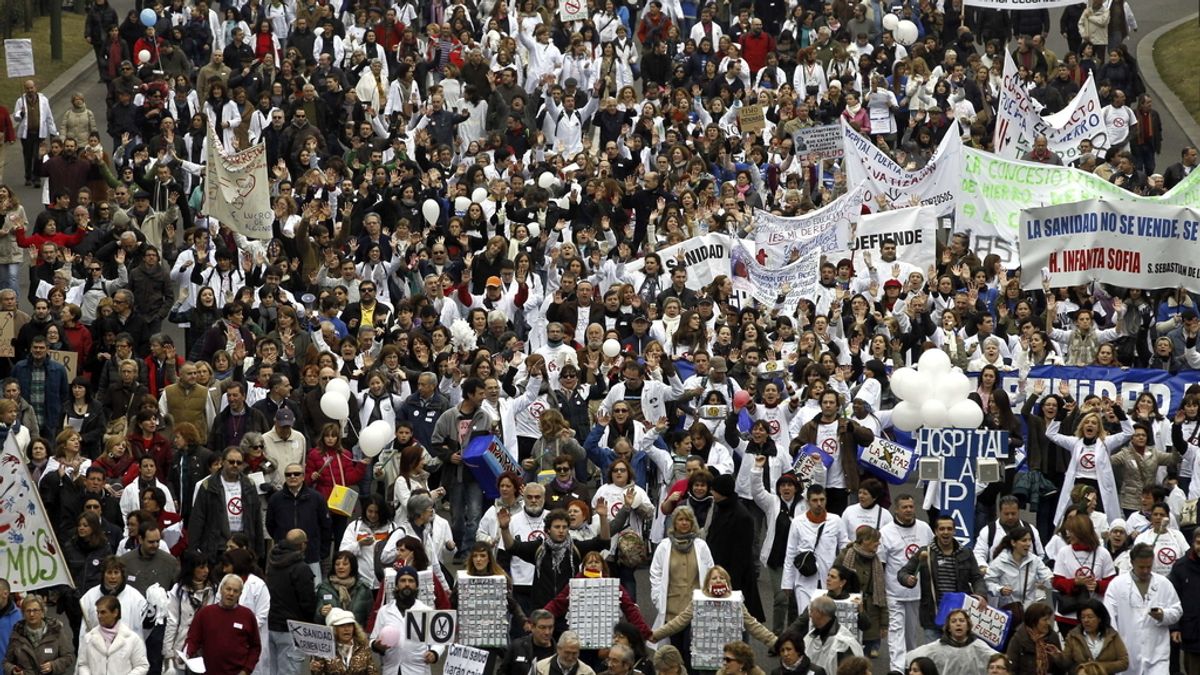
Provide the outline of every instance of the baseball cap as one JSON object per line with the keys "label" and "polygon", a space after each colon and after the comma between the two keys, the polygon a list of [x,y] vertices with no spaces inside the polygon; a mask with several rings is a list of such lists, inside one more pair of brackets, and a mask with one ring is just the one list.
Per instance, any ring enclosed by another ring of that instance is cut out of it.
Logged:
{"label": "baseball cap", "polygon": [[500,278],[496,276],[490,276],[486,281],[486,287],[502,287],[502,282]]}
{"label": "baseball cap", "polygon": [[717,356],[710,358],[709,367],[710,371],[719,372],[727,372],[728,368],[727,363],[724,357]]}
{"label": "baseball cap", "polygon": [[290,427],[294,426],[295,420],[295,414],[286,406],[281,406],[277,411],[275,415],[275,420],[276,424],[282,427]]}

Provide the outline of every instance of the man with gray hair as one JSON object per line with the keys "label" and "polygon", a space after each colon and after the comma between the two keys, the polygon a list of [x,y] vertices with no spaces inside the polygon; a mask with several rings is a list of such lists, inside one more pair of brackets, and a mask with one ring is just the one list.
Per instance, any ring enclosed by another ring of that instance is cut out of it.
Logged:
{"label": "man with gray hair", "polygon": [[544,609],[539,608],[532,611],[525,625],[530,630],[529,634],[513,640],[504,659],[497,668],[496,675],[527,675],[532,667],[539,661],[553,657],[555,653],[553,634],[555,623],[554,615]]}
{"label": "man with gray hair", "polygon": [[609,650],[607,661],[607,673],[610,675],[630,675],[633,669],[635,659],[634,654],[631,648],[624,644],[614,644]]}
{"label": "man with gray hair", "polygon": [[535,671],[536,675],[595,675],[595,671],[589,666],[579,660],[581,648],[581,641],[576,631],[568,630],[561,634],[557,642],[556,655],[537,661]]}
{"label": "man with gray hair", "polygon": [[[239,604],[244,584],[241,578],[234,574],[228,574],[222,578],[219,589],[219,603],[200,608],[195,615],[189,629],[185,652],[188,658],[202,656],[207,673],[252,673],[258,664],[263,648],[255,615],[250,609]],[[166,663],[168,667],[181,665],[176,657],[174,664]]]}
{"label": "man with gray hair", "polygon": [[440,415],[454,405],[449,398],[438,390],[438,377],[433,372],[425,371],[418,376],[415,391],[404,400],[396,416],[396,422],[407,422],[411,425],[414,438],[423,446],[427,448],[432,447],[432,436],[434,427]]}
{"label": "man with gray hair", "polygon": [[809,605],[810,628],[804,639],[805,652],[814,666],[820,666],[827,672],[836,672],[839,661],[850,656],[863,656],[863,649],[857,639],[836,618],[836,602],[826,594],[813,599]]}

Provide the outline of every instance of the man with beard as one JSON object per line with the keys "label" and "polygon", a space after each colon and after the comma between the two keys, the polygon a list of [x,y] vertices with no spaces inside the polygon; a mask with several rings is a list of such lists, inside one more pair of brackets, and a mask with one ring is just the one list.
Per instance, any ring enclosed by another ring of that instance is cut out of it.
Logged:
{"label": "man with beard", "polygon": [[[796,597],[796,610],[800,615],[808,607],[817,589],[821,586],[838,553],[844,549],[848,543],[841,517],[826,510],[826,491],[820,484],[813,484],[807,489],[806,496],[809,511],[793,519],[784,558],[784,568],[782,586],[785,590],[794,590]],[[802,570],[797,559],[802,563],[810,556],[815,559],[815,570]]]}
{"label": "man with beard", "polygon": [[185,650],[189,659],[201,654],[207,672],[216,675],[243,675],[253,672],[262,654],[262,646],[255,616],[252,610],[239,604],[244,582],[237,575],[229,574],[222,579],[219,590],[220,600],[218,604],[206,606],[197,611],[190,626]]}
{"label": "man with beard", "polygon": [[754,558],[752,554],[756,529],[753,517],[737,497],[734,477],[728,474],[718,474],[714,479],[711,487],[714,511],[705,538],[711,550],[714,564],[722,566],[728,571],[733,588],[744,592],[746,609],[760,621],[765,620],[760,595],[757,591],[757,572]]}
{"label": "man with beard", "polygon": [[76,195],[88,182],[99,178],[98,161],[96,157],[83,158],[79,155],[77,141],[73,138],[64,138],[62,153],[43,161],[41,168],[41,175],[47,178],[51,194],[56,194],[60,191],[64,191],[69,195]]}
{"label": "man with beard", "polygon": [[509,529],[514,516],[506,509],[498,509],[497,520],[505,548],[513,557],[535,565],[529,596],[529,607],[543,607],[557,595],[579,571],[583,555],[590,551],[603,551],[609,548],[610,540],[606,537],[574,542],[569,535],[570,525],[569,516],[565,510],[553,510],[546,515],[544,523],[544,537],[527,541],[517,541]]}
{"label": "man with beard", "polygon": [[[522,496],[523,508],[514,515],[510,512],[509,533],[514,541],[538,543],[546,537],[543,529],[546,511],[545,502],[546,488],[539,483],[530,483],[524,486]],[[531,607],[530,600],[535,571],[535,565],[515,557],[511,562],[511,572],[514,596],[523,607]],[[497,512],[497,524],[499,521],[499,511],[510,511],[501,507]]]}
{"label": "man with beard", "polygon": [[[300,672],[305,656],[294,648],[288,625],[289,620],[308,621],[316,614],[317,604],[313,571],[305,559],[308,537],[303,529],[291,529],[282,541],[278,541],[269,554],[266,575],[266,585],[272,600],[268,617],[268,626],[270,633],[271,662],[275,667],[275,672],[285,675],[295,675]],[[286,470],[300,472],[299,465],[289,465]],[[297,489],[292,485],[289,479],[289,489]]]}
{"label": "man with beard", "polygon": [[431,675],[430,665],[437,662],[445,647],[410,640],[406,637],[405,624],[407,612],[433,609],[418,600],[418,571],[407,564],[397,571],[395,591],[395,603],[386,605],[379,611],[371,637],[371,649],[382,657],[382,672],[393,673],[402,672],[406,675]]}
{"label": "man with beard", "polygon": [[[933,539],[933,532],[927,523],[916,519],[916,504],[913,495],[902,495],[895,499],[894,521],[882,528],[879,554],[883,560],[886,570],[902,568],[923,547],[928,546]],[[886,580],[889,619],[888,626],[888,647],[891,670],[904,672],[907,661],[904,655],[918,646],[920,637],[919,624],[919,590],[904,587],[895,576],[888,574]]]}

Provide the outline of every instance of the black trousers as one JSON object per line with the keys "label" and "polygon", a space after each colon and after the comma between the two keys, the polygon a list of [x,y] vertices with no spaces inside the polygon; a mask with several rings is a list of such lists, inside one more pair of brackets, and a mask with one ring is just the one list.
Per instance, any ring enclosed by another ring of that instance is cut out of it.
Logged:
{"label": "black trousers", "polygon": [[21,141],[23,157],[24,175],[26,181],[34,180],[36,177],[35,170],[38,151],[41,141],[42,140],[35,136],[32,138],[22,138]]}

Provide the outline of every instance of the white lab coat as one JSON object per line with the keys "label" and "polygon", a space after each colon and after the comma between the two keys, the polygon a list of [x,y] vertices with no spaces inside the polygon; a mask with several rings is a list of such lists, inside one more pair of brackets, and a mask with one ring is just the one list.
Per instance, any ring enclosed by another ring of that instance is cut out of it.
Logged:
{"label": "white lab coat", "polygon": [[[265,581],[254,574],[250,574],[245,580],[243,590],[239,604],[251,610],[255,615],[262,645],[269,645],[268,617],[271,604],[271,599]],[[263,649],[256,667],[251,675],[265,675],[272,672],[269,649]]]}
{"label": "white lab coat", "polygon": [[[797,599],[798,611],[803,612],[810,602],[815,590],[823,587],[824,580],[838,553],[844,549],[848,544],[841,518],[834,514],[827,514],[823,531],[820,525],[812,522],[807,515],[797,517],[793,519],[785,555],[781,588],[794,591]],[[817,574],[805,577],[797,569],[794,562],[797,555],[804,550],[814,550],[817,555]],[[820,529],[821,537],[817,540],[817,534]]]}
{"label": "white lab coat", "polygon": [[[440,656],[444,650],[444,646],[424,643],[410,642],[405,636],[405,612],[394,603],[385,606],[379,611],[375,625],[370,637],[372,641],[377,640],[384,629],[390,627],[399,631],[400,636],[397,644],[387,649],[382,658],[382,671],[388,673],[402,672],[406,675],[431,675],[430,665],[424,662],[425,653],[433,651]],[[432,608],[418,600],[412,607],[412,611],[430,610]]]}
{"label": "white lab coat", "polygon": [[[146,633],[142,626],[143,622],[151,611],[143,595],[133,587],[128,585],[116,596],[121,606],[121,616],[120,623],[128,627],[139,639],[144,640]],[[100,624],[96,612],[96,603],[102,595],[100,584],[91,589],[79,600],[82,611],[82,631],[89,632]]]}
{"label": "white lab coat", "polygon": [[[137,478],[133,483],[127,485],[122,493],[119,503],[123,518],[128,519],[129,514],[141,508],[140,498]],[[164,482],[155,479],[155,486],[163,491],[167,501],[162,507],[165,511],[172,513],[180,513],[170,489]]]}
{"label": "white lab coat", "polygon": [[[761,482],[762,469],[755,465],[750,472],[750,486],[754,502],[763,513],[765,521],[765,531],[760,552],[760,560],[763,565],[767,564],[775,539],[775,528],[782,503],[782,499],[776,491],[768,492]],[[794,511],[793,520],[800,517],[807,512],[807,502],[798,490],[795,499],[798,503]],[[822,473],[815,480],[819,483],[824,483],[823,466],[817,470]]]}
{"label": "white lab coat", "polygon": [[1055,522],[1061,522],[1063,515],[1070,503],[1070,494],[1074,487],[1076,473],[1084,454],[1090,454],[1094,457],[1095,471],[1100,489],[1101,500],[1109,523],[1123,516],[1111,464],[1111,455],[1125,445],[1132,435],[1133,429],[1132,423],[1126,418],[1121,420],[1121,432],[1097,440],[1090,446],[1081,438],[1058,434],[1059,422],[1052,423],[1047,431],[1047,440],[1063,448],[1072,448],[1067,470],[1060,491],[1060,495],[1055,514]]}
{"label": "white lab coat", "polygon": [[146,647],[143,640],[122,622],[118,622],[116,635],[112,642],[108,643],[97,628],[92,629],[81,640],[77,675],[146,675],[149,670]]}
{"label": "white lab coat", "polygon": [[[1170,671],[1170,627],[1182,617],[1182,606],[1176,590],[1166,577],[1152,572],[1147,594],[1143,597],[1135,584],[1133,574],[1120,575],[1110,583],[1105,594],[1104,603],[1112,618],[1112,626],[1123,638],[1129,654],[1130,667],[1125,671],[1126,675],[1167,675]],[[1155,608],[1163,609],[1163,618],[1158,622],[1148,614]]]}
{"label": "white lab coat", "polygon": [[[39,124],[38,137],[43,139],[59,135],[49,100],[45,95],[37,94],[39,101]],[[28,132],[28,112],[24,93],[17,100],[13,109],[13,118],[17,121],[16,132],[18,138],[26,139]]]}
{"label": "white lab coat", "polygon": [[[665,622],[667,603],[667,594],[670,583],[670,555],[673,544],[669,538],[664,538],[655,549],[650,568],[651,598],[656,610],[656,616],[653,626],[654,630],[660,628]],[[698,577],[702,583],[706,579],[708,572],[714,565],[711,551],[708,545],[703,539],[697,538],[694,542],[693,550],[696,558],[698,570]]]}

